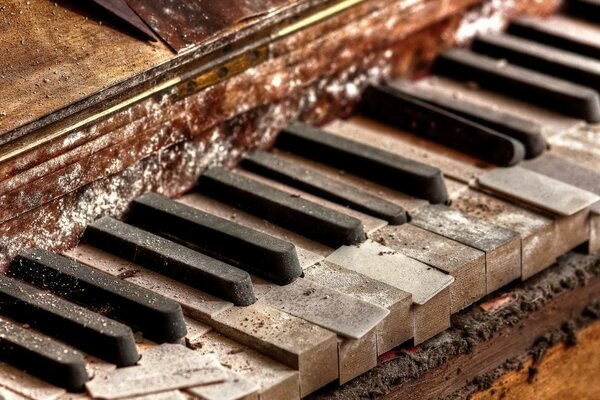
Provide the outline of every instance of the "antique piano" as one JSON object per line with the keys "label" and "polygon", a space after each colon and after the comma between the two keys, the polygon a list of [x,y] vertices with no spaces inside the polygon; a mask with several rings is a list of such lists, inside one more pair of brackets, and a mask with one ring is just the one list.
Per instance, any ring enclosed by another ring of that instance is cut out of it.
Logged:
{"label": "antique piano", "polygon": [[0,9],[0,399],[326,399],[559,398],[600,399],[600,0],[227,0],[87,1],[5,0]]}

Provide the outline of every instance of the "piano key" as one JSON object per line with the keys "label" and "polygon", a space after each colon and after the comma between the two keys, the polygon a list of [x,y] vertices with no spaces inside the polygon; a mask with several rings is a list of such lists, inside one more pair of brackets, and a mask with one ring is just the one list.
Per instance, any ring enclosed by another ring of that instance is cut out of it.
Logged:
{"label": "piano key", "polygon": [[67,393],[65,389],[58,387],[40,379],[22,370],[11,366],[3,362],[0,362],[0,386],[8,389],[28,399],[43,400],[52,400],[59,399]]}
{"label": "piano key", "polygon": [[199,190],[222,201],[266,219],[330,246],[362,242],[366,236],[361,222],[357,219],[303,199],[291,196],[286,193],[258,182],[220,168],[211,168],[201,176]]}
{"label": "piano key", "polygon": [[452,207],[466,214],[517,232],[520,236],[521,248],[521,279],[526,279],[546,268],[555,262],[564,252],[559,250],[558,241],[563,240],[567,243],[573,243],[580,240],[581,232],[570,229],[563,236],[558,227],[557,218],[541,214],[526,208],[520,207],[476,190],[465,186],[452,197]]}
{"label": "piano key", "polygon": [[[536,159],[522,164],[522,167],[588,191],[600,196],[600,174],[592,170],[550,153]],[[589,253],[592,254],[600,250],[600,203],[596,203],[590,207]]]}
{"label": "piano key", "polygon": [[254,283],[258,298],[270,306],[323,327],[344,337],[354,339],[360,339],[377,326],[390,313],[387,309],[361,300],[301,278],[286,286],[279,286],[256,279]]}
{"label": "piano key", "polygon": [[[502,226],[501,220],[508,223],[504,226],[511,229],[515,228],[523,237],[523,243],[527,252],[524,256],[523,272],[532,274],[546,267],[555,260],[558,252],[553,249],[569,250],[582,241],[582,237],[587,235],[582,226],[583,215],[579,214],[571,217],[551,220],[538,214],[523,211],[516,207],[512,207],[518,212],[494,212],[489,220],[492,223],[498,222]],[[463,191],[465,186],[448,178],[445,182],[450,193]],[[553,243],[554,235],[563,238],[564,246],[553,245],[550,252],[547,245]],[[433,158],[436,153],[423,147],[423,155],[428,158]],[[374,142],[378,139],[374,137],[370,140]],[[466,207],[464,211],[474,209]],[[360,185],[360,181],[355,184]]]}
{"label": "piano key", "polygon": [[542,134],[541,127],[536,123],[496,109],[481,106],[473,103],[467,102],[456,96],[451,96],[432,90],[428,90],[420,85],[416,85],[405,81],[398,80],[390,83],[391,86],[402,91],[407,94],[421,100],[483,125],[515,139],[522,143],[525,148],[526,154],[526,158],[533,158],[538,156],[546,150],[547,144]]}
{"label": "piano key", "polygon": [[362,117],[354,117],[347,121],[337,120],[324,127],[330,132],[338,136],[342,136],[398,155],[408,157],[433,166],[441,170],[446,177],[454,178],[461,181],[468,182],[485,172],[485,168],[492,167],[476,159],[435,143],[410,134],[391,126],[379,123],[373,120]]}
{"label": "piano key", "polygon": [[572,117],[579,118],[592,122],[600,122],[600,100],[597,92],[586,87],[524,68],[509,64],[504,61],[482,56],[467,50],[459,49],[454,49],[444,53],[438,57],[433,69],[435,73],[462,80],[474,81],[480,86],[484,88],[515,96],[519,98]]}
{"label": "piano key", "polygon": [[305,279],[371,303],[376,304],[389,310],[390,314],[376,327],[377,355],[383,354],[412,338],[414,330],[412,310],[411,311],[412,298],[411,294],[380,281],[375,280],[354,271],[326,261],[320,261],[309,266],[304,269]]}
{"label": "piano key", "polygon": [[561,216],[572,216],[600,200],[599,196],[576,187],[520,167],[512,167],[504,169],[496,169],[478,177],[478,184],[482,187],[493,191],[499,194],[551,212]]}
{"label": "piano key", "polygon": [[411,214],[411,223],[419,227],[449,238],[486,253],[486,286],[488,294],[521,277],[521,252],[520,239],[518,233],[491,223],[467,215],[457,210],[442,206],[428,206],[415,210]]}
{"label": "piano key", "polygon": [[580,128],[571,130],[555,136],[550,139],[552,154],[556,155],[589,169],[596,170],[600,169],[600,127],[588,125]]}
{"label": "piano key", "polygon": [[206,400],[258,400],[258,395],[259,387],[253,382],[240,376],[234,372],[224,369],[224,371],[227,375],[226,380],[222,382],[188,388],[186,392],[199,399]]}
{"label": "piano key", "polygon": [[600,23],[600,0],[568,0],[565,7],[565,11],[570,14],[593,22]]}
{"label": "piano key", "polygon": [[[323,275],[308,274],[308,270],[314,270],[316,263],[321,261],[324,257],[307,257],[302,264],[306,279],[343,293],[347,294],[370,303],[375,304],[390,310],[393,314],[388,316],[378,329],[381,333],[377,336],[381,341],[383,348],[393,343],[386,351],[402,343],[412,337],[412,321],[406,321],[410,311],[407,307],[410,302],[410,294],[347,270],[326,271],[323,267],[318,268]],[[182,197],[181,200],[190,205],[210,213],[224,217],[231,214],[231,210],[228,206],[194,194]],[[278,227],[270,227],[268,233],[276,237],[284,238],[295,244],[299,250],[300,254],[309,252],[300,247],[305,245],[302,237],[294,236],[290,237],[285,229]],[[237,213],[235,219],[238,224],[250,227],[259,230],[264,229],[260,220],[253,216],[243,213]],[[327,255],[334,251],[329,248],[320,249],[321,254]],[[255,288],[259,299],[261,288],[255,282]],[[387,293],[387,297],[383,295]]]}
{"label": "piano key", "polygon": [[[128,397],[127,400],[188,400],[189,396],[184,395],[183,391],[176,390],[172,390],[174,391],[170,391],[139,396]],[[78,400],[76,399],[63,399],[65,400]]]}
{"label": "piano key", "polygon": [[227,379],[228,374],[213,355],[203,356],[181,345],[166,344],[153,347],[144,352],[138,365],[106,372],[97,375],[85,385],[90,395],[94,398],[100,398],[110,400],[138,396],[208,384],[222,382]]}
{"label": "piano key", "polygon": [[242,167],[259,174],[305,191],[320,197],[384,220],[391,224],[400,225],[406,222],[407,218],[406,211],[400,206],[389,202],[324,175],[318,171],[309,167],[299,165],[275,154],[258,150],[246,156],[242,162]]}
{"label": "piano key", "polygon": [[242,176],[265,185],[270,188],[278,190],[293,198],[300,198],[347,216],[359,220],[363,227],[363,231],[368,235],[388,224],[383,220],[332,202],[292,187],[242,169],[239,169],[234,171],[241,176]]}
{"label": "piano key", "polygon": [[279,157],[284,158],[290,162],[304,167],[313,169],[330,178],[342,182],[347,185],[356,187],[365,192],[381,198],[390,203],[399,205],[408,212],[414,209],[429,204],[426,200],[416,198],[354,175],[349,174],[342,170],[311,160],[294,155],[290,153],[275,149],[273,152]]}
{"label": "piano key", "polygon": [[128,221],[154,232],[186,245],[190,245],[216,258],[280,285],[289,284],[301,275],[302,271],[294,245],[290,243],[193,208],[153,193],[147,193],[132,202]]}
{"label": "piano key", "polygon": [[459,311],[485,296],[486,292],[485,267],[485,253],[411,224],[407,224],[400,227],[385,227],[378,231],[371,239],[416,260],[431,266],[452,276],[455,280],[450,287],[451,313],[453,314]]}
{"label": "piano key", "polygon": [[590,28],[571,19],[560,16],[553,16],[543,19],[532,17],[521,17],[511,23],[507,28],[507,32],[514,35],[522,37],[585,56],[600,59],[600,30]]}
{"label": "piano key", "polygon": [[276,147],[347,171],[408,194],[425,199],[433,203],[443,203],[447,201],[447,194],[442,175],[438,169],[429,166],[375,147],[339,136],[333,135],[329,132],[298,123],[289,126],[282,131],[276,143]]}
{"label": "piano key", "polygon": [[438,76],[431,76],[414,83],[420,89],[467,103],[467,107],[471,104],[515,117],[536,124],[546,139],[560,133],[568,131],[584,124],[582,120],[569,117],[522,101],[508,94],[504,95],[490,91],[465,83]]}
{"label": "piano key", "polygon": [[347,339],[338,337],[338,353],[339,373],[338,384],[342,385],[366,373],[378,365],[377,348],[377,337],[375,329],[360,339]]}
{"label": "piano key", "polygon": [[[339,315],[339,311],[334,306],[331,313],[327,313],[327,309],[323,309],[327,300],[331,300],[330,304],[345,304],[361,301],[355,298],[339,299],[341,293],[313,285],[309,288],[302,288],[302,290],[291,290],[299,286],[307,286],[308,282],[297,281],[283,288],[281,296],[271,299],[270,297],[278,288],[271,284],[255,279],[253,283],[258,298],[269,305],[287,313],[332,330],[341,336],[338,340],[339,350],[339,382],[345,382],[365,372],[376,365],[377,360],[376,345],[377,336],[374,331],[367,334],[361,334],[360,338],[350,338],[344,337],[352,334],[356,335],[357,329],[362,329],[366,331],[372,331],[374,321],[363,321],[367,324],[356,324],[352,326],[353,331],[349,331],[347,321],[356,320],[348,315]],[[311,296],[317,302],[312,306],[307,306],[308,299],[305,294],[324,290],[328,293]],[[236,222],[244,225],[244,216],[236,215]],[[357,309],[365,308],[357,305],[349,308]],[[296,303],[301,303],[301,307],[294,307]],[[384,307],[379,310],[388,313]],[[371,314],[371,312],[365,311],[361,314]],[[322,200],[310,198],[309,200],[322,201]],[[251,177],[255,179],[263,179],[256,177]],[[278,186],[277,189],[285,189]],[[301,299],[297,302],[293,299]],[[302,197],[307,195],[302,193]],[[372,307],[377,305],[368,305]]]}
{"label": "piano key", "polygon": [[369,86],[363,94],[360,105],[360,111],[373,118],[411,132],[493,164],[501,166],[513,165],[521,161],[525,155],[525,149],[522,143],[501,133],[430,103],[421,100],[394,86]]}
{"label": "piano key", "polygon": [[600,60],[586,57],[514,36],[502,34],[480,36],[475,40],[472,47],[475,52],[499,59],[504,59],[511,63],[588,87],[597,91],[600,91]]}
{"label": "piano key", "polygon": [[34,249],[20,254],[15,258],[9,268],[8,274],[31,283],[84,306],[100,311],[110,317],[122,321],[135,329],[143,332],[144,336],[156,342],[176,342],[185,336],[186,330],[182,312],[179,304],[155,293],[104,273],[68,258],[57,255],[42,249]]}
{"label": "piano key", "polygon": [[233,307],[232,303],[215,297],[174,280],[146,269],[138,265],[88,245],[81,244],[63,254],[91,267],[162,296],[166,298],[179,303],[185,315],[208,324],[211,319],[217,314]]}
{"label": "piano key", "polygon": [[369,240],[359,246],[343,246],[328,256],[326,260],[336,264],[385,283],[412,294],[414,314],[414,343],[418,344],[432,337],[446,329],[450,326],[450,300],[448,287],[452,284],[454,278],[378,243]]}
{"label": "piano key", "polygon": [[6,320],[0,319],[0,361],[22,370],[45,381],[73,392],[81,391],[88,378],[83,357],[80,353],[54,340],[28,329],[24,329]]}
{"label": "piano key", "polygon": [[134,262],[186,284],[220,297],[237,305],[245,306],[253,303],[255,298],[248,273],[232,266],[173,242],[117,220],[105,217],[89,225],[86,229],[83,240],[99,248]]}
{"label": "piano key", "polygon": [[[126,274],[125,280],[157,292],[180,303],[185,314],[211,326],[214,330],[298,371],[301,384],[301,390],[305,395],[338,378],[337,338],[334,333],[293,316],[272,308],[260,302],[247,307],[233,307],[232,303],[227,302],[147,270],[137,265],[86,245],[81,245],[65,254],[113,275]],[[318,372],[314,370],[313,365],[321,365],[322,369]],[[132,275],[128,271],[136,271]]]}
{"label": "piano key", "polygon": [[197,340],[207,333],[211,331],[212,328],[204,323],[198,321],[189,317],[184,317],[185,322],[187,331],[185,338],[185,343],[186,345],[193,342]]}
{"label": "piano key", "polygon": [[300,378],[300,396],[303,397],[338,378],[338,355],[337,338],[335,334],[308,322],[277,310],[260,301],[248,307],[234,307],[215,316],[212,322],[213,328],[226,336],[258,351],[292,368],[298,370]]}
{"label": "piano key", "polygon": [[177,201],[187,205],[222,218],[228,218],[238,223],[250,228],[295,244],[299,260],[302,268],[313,263],[321,260],[332,251],[332,248],[312,240],[254,215],[245,212],[234,207],[198,193],[189,193],[176,200]]}
{"label": "piano key", "polygon": [[575,163],[550,152],[536,159],[525,162],[520,166],[524,168],[574,186],[600,196],[600,173]]}
{"label": "piano key", "polygon": [[282,399],[299,400],[299,386],[298,373],[290,368],[267,357],[214,331],[211,331],[189,344],[195,351],[201,354],[215,354],[221,364],[226,365],[234,372],[260,385],[258,393],[261,400],[275,400]]}
{"label": "piano key", "polygon": [[51,294],[12,278],[0,274],[0,314],[18,322],[25,323],[46,334],[64,342],[76,348],[120,366],[134,365],[140,359],[136,349],[133,333],[130,328],[116,321],[112,320]]}

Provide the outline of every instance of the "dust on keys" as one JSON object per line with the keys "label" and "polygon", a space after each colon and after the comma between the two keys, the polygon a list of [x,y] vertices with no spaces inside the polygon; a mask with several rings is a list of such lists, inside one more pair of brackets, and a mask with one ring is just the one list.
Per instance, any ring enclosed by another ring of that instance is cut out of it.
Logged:
{"label": "dust on keys", "polygon": [[551,17],[552,24],[525,17],[512,23],[505,34],[486,34],[476,39],[471,49],[452,49],[438,58],[430,76],[413,82],[397,81],[369,86],[353,117],[317,127],[297,121],[284,128],[271,149],[248,152],[235,168],[213,167],[203,171],[194,190],[174,200],[151,192],[134,200],[124,221],[105,217],[89,225],[79,245],[58,256],[38,248],[17,255],[0,283],[0,294],[10,306],[0,308],[0,387],[17,396],[36,399],[76,396],[106,398],[299,399],[332,382],[343,384],[375,367],[380,356],[400,345],[420,345],[448,328],[453,315],[513,281],[528,278],[547,268],[564,253],[587,242],[589,251],[600,250],[600,174],[600,128],[593,124],[600,119],[599,83],[600,77],[599,29],[592,28],[598,2],[572,0],[564,15]]}

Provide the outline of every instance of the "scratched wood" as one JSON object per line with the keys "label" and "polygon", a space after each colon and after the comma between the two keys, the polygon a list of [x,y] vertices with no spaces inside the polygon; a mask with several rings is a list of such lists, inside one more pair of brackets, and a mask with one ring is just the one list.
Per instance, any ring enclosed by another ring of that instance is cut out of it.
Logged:
{"label": "scratched wood", "polygon": [[42,0],[11,0],[4,2],[0,14],[0,102],[0,134],[34,120],[117,83],[128,77],[139,74],[145,70],[173,58],[174,54],[162,42],[144,42],[110,25],[102,24],[88,13],[76,7],[64,7],[66,2],[59,3]]}

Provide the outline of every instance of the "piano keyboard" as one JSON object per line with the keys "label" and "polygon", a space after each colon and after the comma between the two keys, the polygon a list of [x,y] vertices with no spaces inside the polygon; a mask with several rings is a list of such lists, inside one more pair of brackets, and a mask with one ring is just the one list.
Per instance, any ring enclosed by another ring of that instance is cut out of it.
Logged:
{"label": "piano keyboard", "polygon": [[318,128],[297,122],[283,130],[271,149],[251,151],[236,168],[211,167],[202,174],[195,189],[175,201],[151,192],[135,199],[124,222],[106,216],[88,226],[79,246],[60,255],[37,249],[18,254],[0,281],[0,395],[10,398],[292,399],[306,396],[331,382],[343,384],[376,366],[378,357],[404,343],[419,345],[451,326],[449,317],[517,279],[526,279],[552,265],[559,256],[587,242],[589,253],[600,250],[600,175],[596,172],[600,161],[600,98],[600,3],[595,0],[571,0],[566,15],[551,17],[549,22],[524,17],[509,26],[506,33],[481,35],[469,49],[452,49],[438,57],[431,76],[415,82],[400,81],[367,87],[356,116]]}

